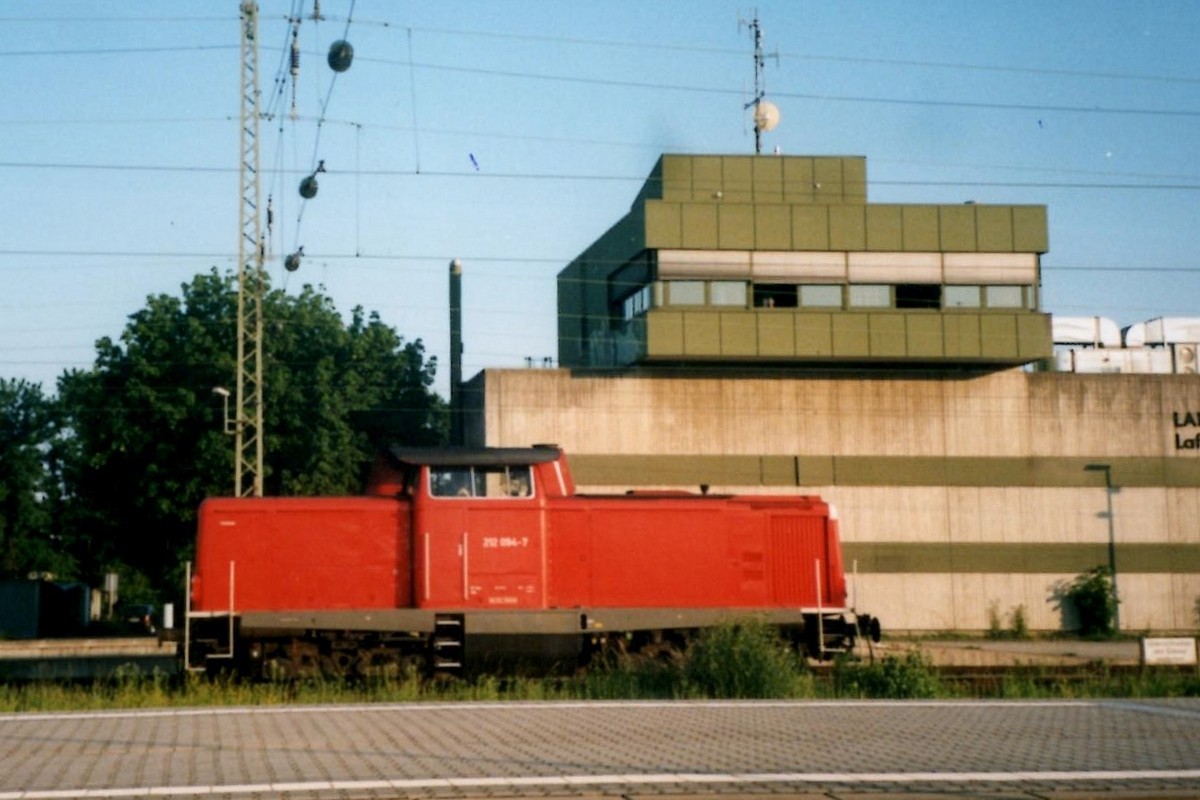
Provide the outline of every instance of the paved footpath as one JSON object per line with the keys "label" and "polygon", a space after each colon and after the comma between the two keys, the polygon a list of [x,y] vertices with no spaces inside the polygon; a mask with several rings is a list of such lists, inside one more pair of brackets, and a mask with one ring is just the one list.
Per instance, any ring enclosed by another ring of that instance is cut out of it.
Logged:
{"label": "paved footpath", "polygon": [[0,715],[0,800],[102,797],[358,798],[588,797],[763,794],[834,798],[868,795],[1006,797],[1200,797],[1200,699],[1078,701],[647,702],[635,703],[484,703],[268,707]]}

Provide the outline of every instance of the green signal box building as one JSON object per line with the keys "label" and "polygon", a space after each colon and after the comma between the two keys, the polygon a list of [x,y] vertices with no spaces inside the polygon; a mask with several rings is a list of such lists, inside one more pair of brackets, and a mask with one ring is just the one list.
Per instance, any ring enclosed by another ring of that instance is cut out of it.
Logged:
{"label": "green signal box building", "polygon": [[866,158],[852,157],[662,155],[626,215],[558,275],[559,365],[576,369],[688,364],[751,366],[800,365],[943,368],[1008,368],[1052,357],[1051,319],[1039,307],[1040,258],[1048,249],[1046,208],[1039,205],[979,205],[871,204],[867,200]]}
{"label": "green signal box building", "polygon": [[1040,307],[1041,258],[1048,250],[1046,207],[1039,205],[868,204],[864,157],[720,156],[662,155],[626,214],[558,274],[559,368],[487,369],[465,384],[464,430],[469,444],[503,447],[551,441],[565,447],[580,492],[707,489],[714,493],[818,494],[838,509],[844,552],[857,607],[880,616],[887,631],[984,631],[1019,611],[1030,631],[1074,630],[1078,616],[1061,592],[1078,575],[1105,564],[1119,575],[1121,630],[1194,632],[1200,608],[1200,380],[1193,370],[1195,341],[1151,332],[1153,320],[1135,328],[1162,352],[1095,343],[1078,352],[1098,364],[1122,354],[1170,357],[1169,340],[1193,359],[1176,373],[1054,371],[1052,319]]}

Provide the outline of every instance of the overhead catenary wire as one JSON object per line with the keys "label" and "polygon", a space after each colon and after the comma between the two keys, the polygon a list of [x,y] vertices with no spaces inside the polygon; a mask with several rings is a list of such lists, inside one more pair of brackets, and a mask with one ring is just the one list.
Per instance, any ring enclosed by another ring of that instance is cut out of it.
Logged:
{"label": "overhead catenary wire", "polygon": [[[898,59],[778,50],[778,58],[844,64],[877,65],[887,67],[916,67],[925,69],[1127,81],[1183,84],[1200,84],[1200,77],[1146,73],[1121,72],[912,59]],[[638,50],[653,47],[658,50],[744,57],[744,50],[699,44],[674,43],[657,40],[651,42],[544,35],[464,29],[416,27],[392,20],[379,20],[356,18],[355,24],[434,35],[484,38],[535,43]],[[57,26],[74,23],[85,24],[115,23],[122,24],[168,23],[177,24],[213,23],[226,24],[229,17],[219,16],[110,17],[22,17],[0,16],[2,23],[43,23]],[[162,52],[164,48],[107,48],[99,50],[33,50],[0,52],[0,57],[90,54],[99,53],[127,54],[139,52]],[[322,14],[320,18],[337,21],[342,17]]]}
{"label": "overhead catenary wire", "polygon": [[[313,191],[315,192],[315,176],[320,172],[326,172],[324,161],[320,156],[320,142],[328,110],[340,71],[334,70],[331,78],[315,124],[315,130],[308,180],[312,181]],[[301,200],[295,223],[293,252],[298,253],[303,249],[300,242],[302,222],[309,198],[302,185],[301,192]],[[343,42],[348,36],[356,0],[350,0],[350,10],[346,17],[342,38]],[[313,20],[316,26],[324,17],[314,9]]]}
{"label": "overhead catenary wire", "polygon": [[418,125],[417,108],[417,93],[414,63],[412,28],[407,28],[406,33],[406,39],[408,50],[408,57],[409,67],[408,71],[410,94],[411,125],[413,137],[414,159],[414,168],[417,173],[421,173],[420,140],[420,130]]}
{"label": "overhead catenary wire", "polygon": [[[284,162],[286,147],[287,122],[295,120],[295,95],[300,59],[299,45],[297,37],[302,0],[292,0],[288,19],[291,24],[284,34],[284,45],[280,49],[280,57],[275,69],[270,96],[265,108],[260,112],[265,120],[276,120],[276,145],[274,149],[272,165],[264,171],[268,179],[265,234],[267,249],[267,262],[271,263],[274,259],[276,236],[282,229],[277,230],[275,223],[277,216],[280,221],[286,218],[288,192],[284,188],[281,182],[286,173]],[[282,114],[279,110],[288,88],[289,78],[292,92],[292,113]],[[280,211],[276,214],[276,197]]]}
{"label": "overhead catenary wire", "polygon": [[[871,178],[871,186],[912,186],[962,188],[1001,188],[1136,191],[1200,191],[1200,181],[1189,183],[1172,183],[1166,182],[1144,183],[1035,181],[882,179]],[[462,178],[500,180],[627,182],[645,182],[645,175],[612,175],[594,174],[494,172],[481,173],[464,170],[446,171],[419,171],[404,168],[388,169],[376,168],[352,171],[324,170],[333,174],[354,174],[362,176],[404,176],[432,178]],[[237,172],[235,167],[220,167],[54,162],[22,162],[0,161],[0,168],[25,169],[97,170],[97,171],[230,173]],[[301,170],[282,171],[291,175],[310,174]]]}
{"label": "overhead catenary wire", "polygon": [[[871,186],[901,186],[918,185],[932,187],[943,186],[948,189],[954,189],[962,187],[996,186],[1006,188],[1064,189],[1069,190],[1080,189],[1099,192],[1120,191],[1162,190],[1175,191],[1179,190],[1190,191],[1200,184],[1195,178],[1182,178],[1188,184],[1182,186],[1171,183],[1169,176],[1161,176],[1149,182],[1154,186],[1148,186],[1138,181],[1113,180],[1105,178],[1095,184],[1069,179],[1062,181],[1043,182],[1039,181],[1017,182],[1000,181],[995,183],[984,181],[951,182],[939,181],[893,181],[885,177],[871,180]],[[490,180],[525,179],[534,180],[609,181],[616,180],[638,182],[644,181],[644,174],[623,176],[593,175],[535,175],[523,170],[518,169],[504,172],[489,173],[473,176],[465,170],[461,172],[445,171],[430,173],[430,178],[486,178]],[[426,256],[405,254],[387,255],[377,258],[372,254],[364,259],[367,263],[359,266],[366,269],[390,269],[394,263],[406,264],[417,264]],[[418,157],[415,171],[393,170],[361,169],[356,152],[354,175],[356,181],[375,175],[384,176],[393,175],[404,178],[421,173],[422,165]],[[1071,267],[1043,265],[1043,270],[1048,274],[1051,269],[1058,271],[1069,270],[1102,270],[1112,272],[1131,272],[1141,269],[1157,269],[1153,267],[1137,266],[1099,266],[1090,267],[1084,262],[1077,262]],[[339,268],[347,267],[349,262],[338,260],[361,256],[357,240],[353,248],[332,249],[328,248],[321,260],[327,263],[333,263]],[[973,68],[1003,70],[1007,68],[966,65],[942,65],[930,62],[919,66],[928,66],[943,69],[962,69]],[[517,265],[511,271],[514,278],[520,277],[522,270],[519,265],[533,263],[516,259],[505,259],[501,257],[488,263],[500,263],[505,261]],[[421,68],[415,61],[410,51],[408,62],[396,62],[410,64],[408,72],[411,80],[415,86],[415,75]],[[369,132],[375,127],[368,122],[355,123],[356,139],[361,137],[364,131]],[[490,130],[479,130],[474,132],[468,131],[463,135],[484,136],[499,136]],[[1167,267],[1177,275],[1195,272],[1191,267]],[[283,197],[290,197],[293,188],[290,184],[285,191],[277,192],[276,200],[282,202]],[[342,176],[350,173],[344,162],[332,174]],[[516,140],[534,141],[545,140],[541,137],[525,136],[517,136],[511,137]],[[414,113],[413,123],[414,145],[418,137],[417,120]],[[406,29],[401,25],[393,25],[398,30],[416,30],[419,34],[428,31],[424,28]],[[744,49],[732,50],[728,53],[739,58],[744,57]],[[280,171],[283,176],[297,175],[301,174],[298,168],[286,172]],[[806,58],[803,55],[783,53],[782,58]],[[650,149],[654,144],[650,142],[631,145]],[[643,43],[624,43],[619,46],[637,47],[645,45]],[[333,124],[335,120],[323,114],[325,125]],[[1137,76],[1103,76],[1123,79],[1138,79]],[[427,257],[440,263],[445,256],[440,255]],[[576,254],[569,254],[559,263],[566,264]],[[1061,71],[1047,70],[1041,74],[1054,74]],[[974,168],[981,165],[959,165],[965,168]],[[480,261],[480,256],[467,256],[473,260]],[[597,42],[584,39],[585,44],[594,44]],[[1160,80],[1152,76],[1148,76],[1146,80]],[[874,165],[882,162],[878,159],[872,159]],[[106,167],[84,166],[85,169]],[[422,126],[420,133],[424,134],[427,130]],[[200,172],[203,168],[186,170]],[[95,263],[93,259],[86,259],[89,264]],[[1188,79],[1180,79],[1184,83],[1192,82]],[[1029,70],[1034,74],[1038,74],[1039,70]],[[884,60],[864,59],[869,62]],[[562,37],[544,37],[553,40]],[[482,32],[474,35],[491,35]],[[1135,186],[1124,186],[1128,184],[1139,183]],[[355,25],[362,24],[360,20],[356,20]],[[668,42],[666,47],[671,48],[672,44]],[[1170,77],[1160,79],[1170,81]],[[1018,166],[1013,169],[1026,169]],[[1108,173],[1096,173],[1104,176]]]}
{"label": "overhead catenary wire", "polygon": [[[57,249],[0,249],[0,256],[87,259],[169,259],[219,261],[234,267],[236,261],[230,253],[221,251],[89,251]],[[419,266],[440,265],[445,257],[440,254],[380,253],[316,251],[306,256],[315,263],[347,262],[344,266],[354,264],[356,268],[391,270],[397,265],[410,264]],[[1121,265],[1103,264],[1043,264],[1040,269],[1044,275],[1062,272],[1077,272],[1115,274],[1162,274],[1191,275],[1200,274],[1200,264],[1192,266],[1143,263]],[[577,254],[539,257],[516,255],[489,255],[480,253],[463,255],[463,259],[479,265],[529,266],[565,267]],[[44,270],[48,268],[67,270],[96,269],[124,269],[126,265],[117,261],[99,268],[76,262],[48,267],[41,265],[0,265],[0,273],[22,269]],[[507,280],[545,280],[544,274],[511,273],[505,276]],[[607,278],[575,282],[606,287]],[[163,264],[163,269],[175,267]]]}

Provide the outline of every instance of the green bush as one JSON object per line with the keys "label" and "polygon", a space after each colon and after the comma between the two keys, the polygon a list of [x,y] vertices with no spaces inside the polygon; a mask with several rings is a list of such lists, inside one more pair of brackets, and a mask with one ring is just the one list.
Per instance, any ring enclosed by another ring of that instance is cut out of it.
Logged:
{"label": "green bush", "polygon": [[603,700],[614,699],[671,699],[680,696],[682,691],[682,670],[677,660],[664,658],[627,655],[592,666],[578,684],[578,694],[587,699]]}
{"label": "green bush", "polygon": [[1114,633],[1118,602],[1111,572],[1107,567],[1100,566],[1079,575],[1062,590],[1062,596],[1074,606],[1078,617],[1080,635],[1087,637],[1101,637],[1110,636]]}
{"label": "green bush", "polygon": [[874,663],[861,663],[849,661],[838,661],[834,668],[834,689],[837,697],[879,698],[896,699],[934,698],[942,694],[941,684],[931,665],[919,651],[911,651],[901,658],[889,655]]}
{"label": "green bush", "polygon": [[1019,604],[1013,609],[1012,614],[1010,630],[1012,638],[1022,640],[1030,638],[1026,616],[1025,605]]}
{"label": "green bush", "polygon": [[988,617],[989,623],[986,635],[987,639],[1000,639],[1005,638],[1005,632],[1003,628],[997,602],[993,602],[988,605]]}
{"label": "green bush", "polygon": [[1025,606],[1021,604],[1013,608],[1011,612],[1011,622],[1008,628],[1003,627],[997,604],[993,602],[988,608],[989,626],[985,636],[989,639],[998,640],[1022,640],[1030,638],[1026,616]]}
{"label": "green bush", "polygon": [[683,676],[687,693],[714,698],[776,698],[792,696],[798,679],[804,668],[799,656],[781,637],[776,628],[755,620],[747,620],[703,630],[687,650],[683,668]]}

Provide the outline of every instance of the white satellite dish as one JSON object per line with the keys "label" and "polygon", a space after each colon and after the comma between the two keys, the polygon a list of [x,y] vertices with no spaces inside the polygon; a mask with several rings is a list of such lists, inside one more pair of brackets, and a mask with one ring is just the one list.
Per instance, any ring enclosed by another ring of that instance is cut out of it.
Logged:
{"label": "white satellite dish", "polygon": [[771,131],[777,126],[780,120],[780,111],[776,105],[766,100],[757,103],[754,114],[754,118],[756,129],[760,131]]}

